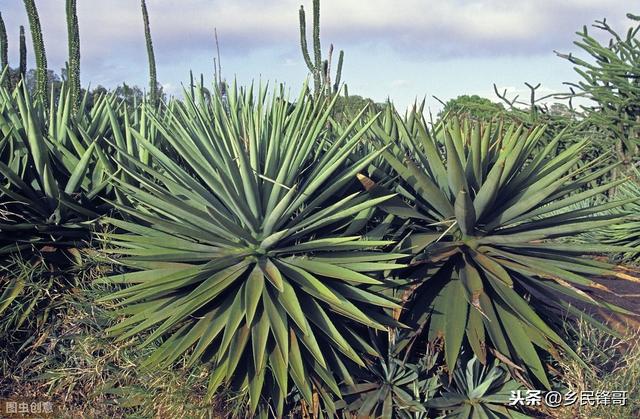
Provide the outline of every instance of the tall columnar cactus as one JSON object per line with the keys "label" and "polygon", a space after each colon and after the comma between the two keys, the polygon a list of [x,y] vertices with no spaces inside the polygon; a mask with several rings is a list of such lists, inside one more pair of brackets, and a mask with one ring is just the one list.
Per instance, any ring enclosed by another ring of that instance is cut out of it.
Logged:
{"label": "tall columnar cactus", "polygon": [[334,94],[335,92],[336,94],[338,90],[340,85],[342,69],[344,56],[344,51],[340,50],[339,54],[335,81],[333,87]]}
{"label": "tall columnar cactus", "polygon": [[29,21],[33,44],[36,61],[36,97],[42,101],[47,102],[48,86],[47,62],[41,27],[39,18],[35,2],[35,0],[24,0],[25,6]]}
{"label": "tall columnar cactus", "polygon": [[23,79],[26,77],[27,63],[27,52],[24,26],[20,25],[20,34],[19,38],[20,42],[20,46],[19,77]]}
{"label": "tall columnar cactus", "polygon": [[6,29],[3,18],[0,12],[0,72],[4,70],[8,65],[8,41]]}
{"label": "tall columnar cactus", "polygon": [[[3,18],[0,12],[0,78],[2,73],[8,66],[8,39],[6,29]],[[11,84],[10,79],[10,74],[7,73],[2,81],[2,85],[9,88]]]}
{"label": "tall columnar cactus", "polygon": [[300,40],[302,53],[306,64],[313,76],[314,82],[314,92],[316,95],[321,94],[329,94],[338,90],[340,81],[344,54],[342,50],[340,51],[338,61],[337,71],[334,85],[331,84],[331,61],[333,50],[333,45],[330,45],[328,58],[323,61],[322,56],[320,38],[320,0],[313,0],[313,26],[312,31],[313,53],[313,60],[309,53],[306,36],[306,18],[304,8],[301,4],[299,12],[300,30]]}
{"label": "tall columnar cactus", "polygon": [[80,93],[81,89],[80,76],[80,47],[79,32],[76,0],[66,0],[66,10],[68,34],[68,42],[69,56],[68,61],[68,80],[70,87],[70,91],[72,106],[72,111],[74,115],[77,113],[80,101]]}
{"label": "tall columnar cactus", "polygon": [[150,87],[149,95],[151,104],[155,107],[157,104],[157,78],[155,58],[150,30],[148,13],[145,0],[141,0],[141,4],[144,26],[149,65]]}

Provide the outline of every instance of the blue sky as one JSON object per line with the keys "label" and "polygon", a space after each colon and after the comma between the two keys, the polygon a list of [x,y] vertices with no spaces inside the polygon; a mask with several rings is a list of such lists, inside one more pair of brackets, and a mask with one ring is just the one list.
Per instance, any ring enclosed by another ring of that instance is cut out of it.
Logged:
{"label": "blue sky", "polygon": [[[388,97],[403,109],[416,98],[426,97],[434,112],[440,107],[433,95],[445,100],[463,94],[476,94],[494,99],[493,83],[513,94],[525,94],[524,82],[542,83],[541,93],[563,90],[562,82],[578,80],[570,64],[554,55],[553,50],[574,51],[575,32],[603,16],[616,28],[623,30],[629,26],[625,13],[634,11],[629,0],[364,0],[322,0],[321,15],[323,48],[325,55],[331,42],[346,53],[342,79],[349,84],[349,91],[381,101]],[[168,92],[178,95],[191,70],[211,81],[215,48],[212,29],[217,28],[221,48],[223,76],[228,79],[236,77],[242,84],[257,79],[284,82],[293,90],[297,90],[307,74],[299,49],[298,7],[304,3],[310,21],[311,0],[147,0],[158,67],[158,78]],[[147,82],[147,63],[139,0],[78,0],[82,63],[82,83],[112,87],[124,81],[145,87]],[[36,0],[40,13],[50,68],[60,71],[68,54],[63,0]],[[0,0],[0,9],[9,33],[10,62],[15,67],[18,61],[18,26],[28,26],[22,0]],[[31,54],[29,64],[35,63]]]}

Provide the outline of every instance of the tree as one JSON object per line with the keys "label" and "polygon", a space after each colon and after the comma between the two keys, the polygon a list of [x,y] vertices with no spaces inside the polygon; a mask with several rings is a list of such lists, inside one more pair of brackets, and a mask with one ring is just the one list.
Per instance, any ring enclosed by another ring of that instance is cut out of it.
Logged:
{"label": "tree", "polygon": [[115,95],[120,99],[125,101],[130,106],[141,103],[144,97],[144,92],[140,87],[135,85],[131,86],[125,83],[121,85],[116,87],[114,91]]}
{"label": "tree", "polygon": [[[37,69],[31,69],[27,71],[25,81],[28,90],[33,94],[37,94],[38,90],[39,83],[39,79],[40,75]],[[53,88],[56,95],[54,95],[54,99],[57,97],[58,89],[61,86],[62,80],[61,76],[52,70],[47,70],[46,77],[46,83]]]}
{"label": "tree", "polygon": [[[595,22],[593,26],[611,36],[607,44],[602,44],[590,35],[586,26],[577,34],[581,39],[573,43],[593,58],[588,61],[570,54],[556,54],[574,64],[574,69],[583,79],[577,83],[566,83],[579,92],[574,95],[585,97],[595,102],[593,106],[582,106],[588,119],[598,131],[614,145],[618,159],[626,165],[631,164],[637,152],[640,135],[640,45],[636,36],[640,30],[640,23],[628,29],[624,35],[619,34],[604,20]],[[628,18],[636,22],[640,21],[640,16],[628,14]]]}
{"label": "tree", "polygon": [[[105,86],[99,85],[88,92],[86,101],[86,105],[87,109],[91,109],[99,97],[106,95],[110,92]],[[83,96],[87,93],[86,89],[81,89],[81,95]]]}
{"label": "tree", "polygon": [[363,97],[358,95],[351,95],[347,96],[342,96],[338,97],[333,108],[333,116],[337,121],[342,122],[349,121],[355,117],[362,109],[368,106],[371,111],[377,112],[382,110],[384,104],[379,104],[373,101],[372,99]]}
{"label": "tree", "polygon": [[547,112],[549,116],[565,117],[569,118],[573,117],[573,113],[569,107],[565,104],[556,102],[552,104],[548,107],[548,112]]}
{"label": "tree", "polygon": [[505,110],[501,104],[493,102],[486,98],[481,97],[477,95],[461,95],[454,99],[449,100],[445,105],[443,109],[438,115],[440,117],[448,113],[461,113],[468,114],[471,118],[479,120],[489,120],[497,115],[502,114]]}
{"label": "tree", "polygon": [[[127,105],[132,106],[142,103],[144,96],[144,92],[142,88],[136,85],[128,85],[126,82],[121,85],[117,86],[115,90],[113,91],[117,98],[127,103]],[[160,86],[157,91],[157,99],[164,101],[166,100],[166,96]],[[102,92],[107,89],[99,85],[94,91],[98,89]]]}

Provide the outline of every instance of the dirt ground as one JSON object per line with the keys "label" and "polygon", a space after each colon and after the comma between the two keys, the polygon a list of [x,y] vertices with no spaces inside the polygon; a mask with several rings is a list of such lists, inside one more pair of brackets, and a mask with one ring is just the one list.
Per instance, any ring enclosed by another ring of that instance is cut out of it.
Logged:
{"label": "dirt ground", "polygon": [[618,329],[622,328],[626,325],[628,332],[640,339],[640,271],[631,271],[625,270],[625,274],[637,279],[605,278],[600,278],[595,280],[613,292],[597,291],[594,294],[608,302],[616,305],[636,314],[634,315],[623,315],[607,313],[601,310],[599,314],[606,318],[609,318]]}

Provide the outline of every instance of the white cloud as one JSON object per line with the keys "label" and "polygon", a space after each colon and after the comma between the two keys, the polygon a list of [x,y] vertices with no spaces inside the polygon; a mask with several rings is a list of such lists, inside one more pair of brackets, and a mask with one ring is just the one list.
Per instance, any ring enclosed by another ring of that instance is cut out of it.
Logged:
{"label": "white cloud", "polygon": [[[321,13],[323,49],[326,53],[330,41],[347,52],[346,69],[352,64],[350,51],[385,51],[384,59],[390,56],[416,62],[442,61],[442,57],[525,57],[547,55],[554,49],[567,51],[575,38],[574,31],[598,18],[608,17],[611,23],[622,29],[629,25],[624,16],[629,6],[628,0],[449,0],[323,0]],[[257,51],[263,52],[271,48],[277,49],[279,54],[268,59],[264,65],[290,71],[296,66],[303,67],[298,50],[298,11],[301,1],[307,10],[307,31],[311,30],[311,0],[147,0],[158,67],[170,67],[185,62],[185,73],[196,60],[211,60],[216,50],[212,30],[217,26],[223,62],[244,59]],[[83,75],[87,80],[108,84],[127,78],[147,63],[139,0],[93,0],[78,2]],[[66,26],[63,0],[38,0],[50,68],[57,69],[63,66],[67,56]],[[0,0],[10,39],[11,63],[17,62],[17,25],[27,25],[23,3],[18,0]],[[414,87],[422,83],[399,70],[383,84],[398,89],[408,86],[401,80],[411,79]],[[381,62],[380,67],[394,67],[394,62]]]}
{"label": "white cloud", "polygon": [[[549,52],[552,47],[561,48],[565,41],[573,38],[572,32],[596,18],[609,16],[615,24],[622,21],[629,6],[627,0],[525,0],[454,0],[446,1],[424,0],[323,0],[321,18],[324,43],[332,41],[341,46],[348,43],[385,42],[393,48],[416,54],[453,55]],[[260,1],[256,0],[147,0],[155,48],[173,51],[177,59],[184,51],[205,50],[214,51],[213,28],[217,26],[223,52],[228,55],[271,44],[297,45],[298,40],[298,10],[301,0]],[[131,0],[79,1],[79,17],[83,52],[88,59],[103,59],[124,49],[143,51],[144,43],[139,2]],[[66,50],[66,27],[64,19],[64,1],[40,1],[38,5],[46,35],[46,45],[53,55],[63,57]],[[10,34],[18,31],[10,29],[26,22],[21,1],[2,8]],[[311,25],[311,11],[307,10],[308,32]],[[312,1],[302,0],[308,10]]]}
{"label": "white cloud", "polygon": [[179,93],[181,92],[179,87],[172,83],[168,82],[164,83],[162,83],[162,88],[163,92],[170,96],[174,96]]}
{"label": "white cloud", "polygon": [[284,62],[284,65],[290,67],[299,65],[299,60],[296,60],[292,58],[286,58]]}
{"label": "white cloud", "polygon": [[411,84],[411,82],[407,80],[403,79],[398,79],[391,81],[390,86],[393,90],[394,89],[409,87]]}

